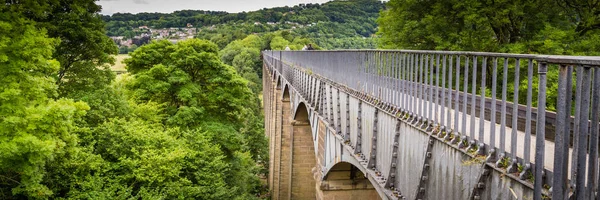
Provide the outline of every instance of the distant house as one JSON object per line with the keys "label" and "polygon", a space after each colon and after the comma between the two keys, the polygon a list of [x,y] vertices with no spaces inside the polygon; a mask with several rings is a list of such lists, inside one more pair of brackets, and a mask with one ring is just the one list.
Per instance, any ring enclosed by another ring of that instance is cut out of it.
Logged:
{"label": "distant house", "polygon": [[125,46],[130,47],[133,43],[132,39],[127,39],[129,40],[123,41],[121,42],[121,46]]}
{"label": "distant house", "polygon": [[186,25],[188,28],[192,28],[194,26],[190,23],[186,23],[188,24]]}
{"label": "distant house", "polygon": [[190,28],[188,29],[187,30],[187,34],[191,35],[195,35],[197,31],[195,28]]}
{"label": "distant house", "polygon": [[167,31],[160,31],[159,34],[159,36],[164,37],[165,37],[165,38],[169,36],[169,32]]}
{"label": "distant house", "polygon": [[111,36],[110,38],[118,45],[120,45],[122,41],[124,38],[123,36]]}
{"label": "distant house", "polygon": [[139,29],[150,29],[146,26],[140,26]]}

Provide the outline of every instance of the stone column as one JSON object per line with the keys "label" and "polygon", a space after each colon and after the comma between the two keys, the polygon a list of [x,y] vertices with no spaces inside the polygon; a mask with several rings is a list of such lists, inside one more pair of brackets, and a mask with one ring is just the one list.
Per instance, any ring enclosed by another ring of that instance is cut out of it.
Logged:
{"label": "stone column", "polygon": [[292,124],[293,145],[292,160],[292,191],[291,195],[292,199],[316,199],[315,182],[313,168],[316,164],[315,154],[310,124],[306,121],[294,121]]}
{"label": "stone column", "polygon": [[292,132],[291,122],[292,118],[291,113],[289,97],[288,97],[281,100],[281,105],[278,113],[281,113],[280,124],[279,130],[276,139],[277,139],[275,153],[277,157],[276,163],[277,179],[276,185],[274,189],[274,199],[289,199],[290,189],[290,177],[291,147],[291,130]]}

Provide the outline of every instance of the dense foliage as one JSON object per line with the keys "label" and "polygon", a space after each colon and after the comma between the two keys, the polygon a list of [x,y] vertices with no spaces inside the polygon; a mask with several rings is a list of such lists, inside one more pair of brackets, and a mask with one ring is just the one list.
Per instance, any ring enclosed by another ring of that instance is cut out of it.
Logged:
{"label": "dense foliage", "polygon": [[376,20],[384,3],[376,0],[349,0],[345,1],[337,0],[321,4],[302,4],[291,7],[266,8],[258,11],[235,13],[189,10],[177,11],[169,14],[159,13],[141,13],[137,14],[123,13],[116,13],[111,16],[102,16],[107,23],[108,35],[131,37],[139,33],[138,27],[145,26],[157,28],[185,27],[189,24],[199,28],[198,38],[211,40],[221,48],[233,41],[243,39],[247,36],[254,33],[266,33],[285,30],[297,33],[315,42],[320,46],[327,49],[370,48],[375,48],[375,40],[372,36],[377,30]]}
{"label": "dense foliage", "polygon": [[234,68],[221,62],[218,48],[214,43],[204,40],[189,40],[175,45],[168,42],[156,42],[137,49],[127,61],[129,73],[115,80],[115,76],[104,64],[110,63],[117,48],[104,33],[103,24],[98,15],[99,8],[92,0],[56,2],[56,1],[11,1],[0,5],[0,199],[39,199],[58,198],[99,199],[254,199],[265,193],[259,177],[264,175],[265,160],[268,160],[260,110],[257,97],[248,86],[248,81],[241,77]]}
{"label": "dense foliage", "polygon": [[68,96],[69,94],[78,90],[92,90],[108,83],[114,78],[106,64],[114,62],[110,54],[114,54],[118,51],[110,39],[105,36],[104,23],[98,13],[102,7],[96,5],[94,0],[71,1],[59,2],[52,0],[29,1],[8,1],[3,7],[3,12],[9,12],[18,13],[30,20],[35,22],[36,28],[42,28],[50,38],[55,38],[60,41],[55,47],[52,57],[58,61],[60,66],[59,70],[55,72],[57,77],[56,81],[59,88],[58,92],[62,96]]}
{"label": "dense foliage", "polygon": [[600,44],[596,41],[600,40],[600,3],[596,2],[560,0],[555,1],[537,0],[532,1],[524,0],[486,0],[482,1],[474,0],[436,0],[432,1],[392,0],[387,3],[387,7],[381,14],[379,21],[380,46],[384,48],[454,50],[523,53],[596,55],[600,54]]}
{"label": "dense foliage", "polygon": [[[250,35],[243,39],[233,41],[225,46],[220,52],[221,60],[225,63],[233,66],[242,77],[249,81],[248,85],[254,93],[258,95],[262,90],[262,62],[260,53],[261,49],[283,50],[287,48],[291,50],[300,50],[307,44],[314,43],[309,39],[305,38],[296,33],[287,31],[276,31],[278,32],[267,33],[259,36],[257,35]],[[323,49],[317,45],[313,45],[313,49],[320,50]]]}

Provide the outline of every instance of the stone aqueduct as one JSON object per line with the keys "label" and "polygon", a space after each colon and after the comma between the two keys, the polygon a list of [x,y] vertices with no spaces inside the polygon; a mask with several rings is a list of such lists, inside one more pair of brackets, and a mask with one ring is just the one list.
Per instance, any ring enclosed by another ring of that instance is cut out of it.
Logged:
{"label": "stone aqueduct", "polygon": [[[291,85],[284,77],[265,66],[263,79],[265,91],[263,97],[265,103],[266,127],[266,133],[270,139],[269,147],[270,151],[269,175],[268,180],[269,188],[272,192],[272,199],[337,199],[378,199],[379,195],[363,171],[355,166],[361,166],[358,160],[344,157],[351,156],[349,151],[343,152],[343,148],[334,148],[341,145],[339,138],[330,133],[332,128],[327,120],[317,114],[311,104],[299,94],[298,90]],[[322,167],[326,165],[331,167],[325,171]]]}

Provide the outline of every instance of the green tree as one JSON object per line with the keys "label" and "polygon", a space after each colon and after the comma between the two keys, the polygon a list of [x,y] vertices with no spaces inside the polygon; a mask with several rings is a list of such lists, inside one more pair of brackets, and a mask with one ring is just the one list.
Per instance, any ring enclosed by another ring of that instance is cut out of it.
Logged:
{"label": "green tree", "polygon": [[58,6],[47,2],[20,1],[0,4],[0,88],[0,198],[5,199],[92,198],[115,199],[253,199],[262,192],[258,174],[265,172],[266,146],[257,100],[242,77],[238,75],[233,67],[223,64],[219,59],[217,46],[207,41],[193,40],[181,42],[176,45],[166,42],[150,44],[133,52],[128,68],[133,75],[124,75],[114,81],[114,74],[104,70],[85,72],[86,67],[102,68],[99,60],[77,61],[63,78],[63,87],[58,86],[56,80],[62,63],[56,61],[69,56],[55,51],[61,39],[46,34],[50,22],[37,22],[31,18],[50,18],[46,6],[64,9],[56,14],[65,17],[66,23],[80,23],[81,21],[66,18],[83,10],[70,12],[67,5]]}
{"label": "green tree", "polygon": [[[388,2],[386,11],[382,11],[379,20],[380,47],[387,48],[452,50],[481,51],[521,53],[556,54],[575,54],[585,48],[579,45],[568,45],[594,37],[585,33],[592,33],[600,28],[591,25],[596,23],[589,13],[596,9],[580,2],[568,2],[561,7],[560,1],[510,1],[506,0],[498,1],[489,0],[483,1],[429,1],[393,0]],[[574,22],[570,18],[582,19]],[[588,48],[587,52],[593,51]]]}
{"label": "green tree", "polygon": [[99,14],[101,6],[95,4],[95,0],[88,0],[61,2],[60,3],[53,0],[26,0],[22,1],[9,1],[3,7],[3,12],[23,13],[24,17],[33,21],[37,22],[37,26],[47,30],[47,35],[51,38],[57,38],[60,42],[56,47],[53,56],[60,63],[60,67],[57,73],[56,82],[59,88],[59,92],[61,96],[73,95],[74,91],[89,90],[99,87],[108,85],[114,77],[107,64],[112,64],[115,60],[110,56],[117,53],[118,49],[112,40],[106,36],[103,22]]}
{"label": "green tree", "polygon": [[126,46],[120,46],[119,49],[119,54],[127,54],[129,51],[128,47]]}
{"label": "green tree", "polygon": [[248,80],[248,86],[255,94],[259,94],[262,90],[262,81],[260,77],[262,77],[261,63],[260,58],[260,52],[256,49],[246,48],[234,57],[233,62],[233,66],[236,70],[244,79]]}
{"label": "green tree", "polygon": [[[74,186],[84,189],[72,191],[71,197],[85,198],[92,194],[100,193],[110,198],[139,198],[146,199],[165,198],[169,199],[176,198],[217,199],[232,198],[234,194],[228,192],[229,185],[225,181],[225,173],[229,168],[219,147],[204,137],[204,133],[197,131],[182,131],[175,129],[167,129],[158,124],[150,123],[137,119],[129,120],[116,118],[99,126],[87,140],[94,145],[94,152],[101,156],[105,161],[101,175],[88,176]],[[120,194],[113,190],[114,185],[119,185],[126,193]],[[110,187],[98,187],[98,185],[107,185]]]}
{"label": "green tree", "polygon": [[10,11],[13,7],[9,4],[1,4],[0,9],[0,51],[0,196],[28,198],[47,198],[53,194],[52,190],[41,182],[47,174],[45,170],[49,163],[77,150],[77,136],[71,132],[77,129],[75,122],[81,118],[89,107],[84,103],[65,99],[51,100],[57,93],[53,75],[60,69],[57,61],[50,59],[58,40],[47,38],[46,29],[39,29],[36,23],[24,17],[19,13]]}
{"label": "green tree", "polygon": [[[146,45],[131,53],[131,58],[125,61],[128,70],[136,75],[136,79],[131,86],[137,99],[144,101],[154,101],[167,104],[167,112],[172,115],[170,123],[195,127],[203,120],[209,120],[235,122],[243,122],[243,117],[248,111],[249,104],[252,100],[253,96],[245,80],[238,76],[233,67],[223,64],[219,59],[217,46],[213,43],[203,40],[192,39],[173,44],[167,41],[161,41]],[[159,58],[152,58],[155,54]]]}
{"label": "green tree", "polygon": [[[165,106],[166,119],[165,124],[171,127],[177,127],[183,130],[190,130],[203,129],[202,134],[213,143],[219,145],[229,163],[248,162],[242,153],[249,152],[253,160],[266,159],[265,150],[266,141],[261,127],[255,127],[263,122],[258,119],[259,114],[257,99],[248,87],[248,82],[238,75],[233,67],[222,63],[218,56],[218,49],[215,44],[205,40],[191,39],[174,44],[164,41],[155,42],[141,47],[131,54],[131,58],[126,60],[128,70],[134,74],[134,79],[128,85],[132,93],[132,97],[139,103],[150,101],[159,103]],[[256,172],[242,172],[254,174],[245,180],[253,182],[241,182],[229,174],[224,175],[227,183],[240,193],[246,194],[257,191]],[[253,166],[243,170],[254,170]],[[256,74],[252,70],[248,73]],[[234,167],[239,165],[230,165]]]}
{"label": "green tree", "polygon": [[128,48],[128,52],[132,52],[136,50],[138,47],[139,49],[138,45],[134,44],[132,44],[131,47]]}
{"label": "green tree", "polygon": [[291,44],[291,42],[285,39],[281,36],[276,36],[271,40],[270,45],[271,49],[276,50],[283,50]]}

